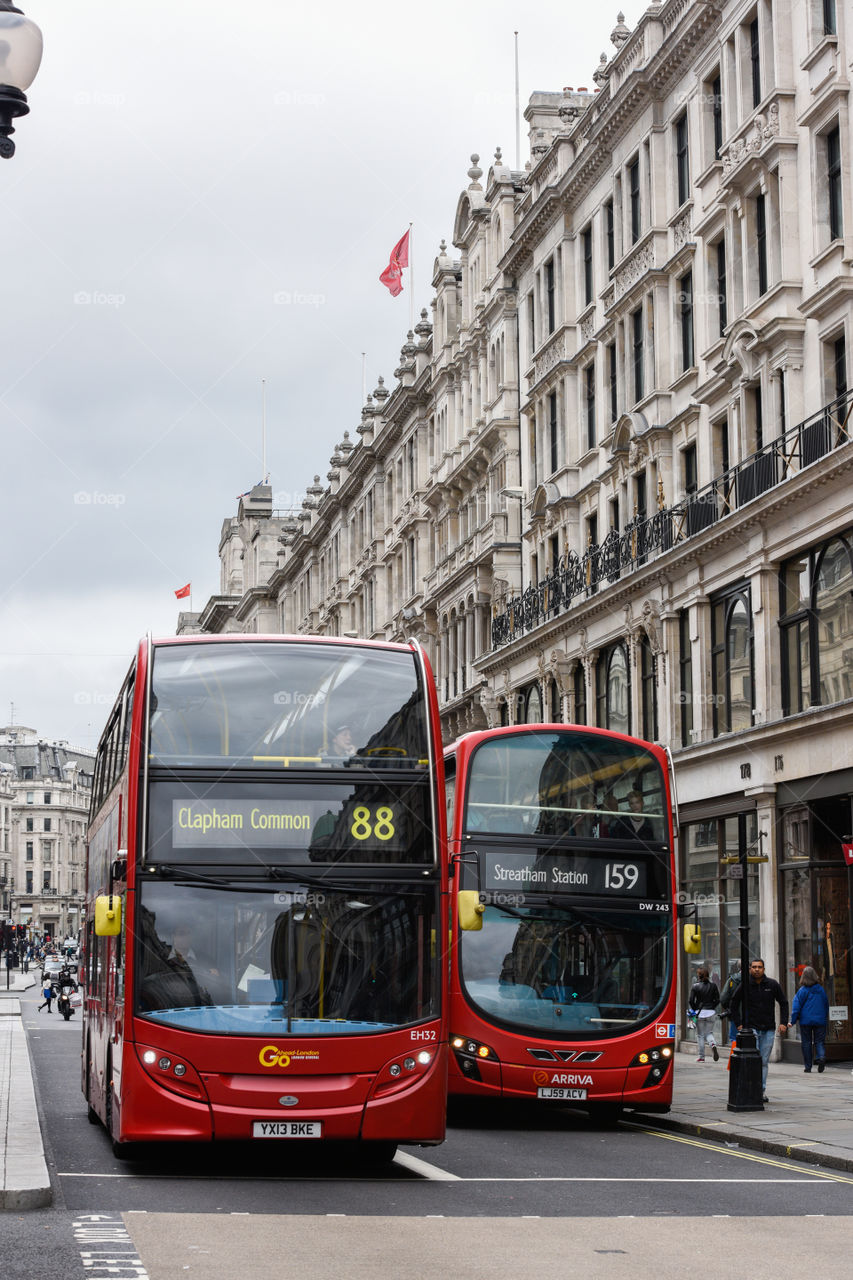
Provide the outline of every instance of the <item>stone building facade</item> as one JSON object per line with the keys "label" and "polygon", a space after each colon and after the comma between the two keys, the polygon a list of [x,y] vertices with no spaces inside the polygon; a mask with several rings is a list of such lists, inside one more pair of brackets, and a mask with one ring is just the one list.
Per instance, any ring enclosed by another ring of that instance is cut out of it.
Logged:
{"label": "stone building facade", "polygon": [[44,741],[33,729],[14,724],[0,729],[0,809],[2,844],[0,855],[0,889],[6,921],[27,926],[31,936],[58,938],[76,936],[82,924],[85,899],[86,836],[94,761],[92,756],[70,747],[65,741]]}
{"label": "stone building facade", "polygon": [[[853,1057],[850,890],[841,844],[853,828],[853,452],[848,381],[853,254],[848,10],[830,0],[671,0],[650,6],[632,32],[620,17],[593,79],[597,89],[534,94],[526,108],[531,160],[520,172],[496,158],[485,174],[475,155],[454,216],[452,256],[443,242],[434,266],[432,310],[406,339],[391,392],[380,384],[333,455],[325,486],[317,477],[299,511],[275,513],[269,489],[255,489],[221,544],[223,594],[182,627],[422,638],[435,666],[446,737],[489,724],[561,720],[602,725],[662,741],[672,750],[680,807],[679,881],[704,926],[706,962],[724,978],[736,956],[740,888],[729,859],[745,846],[754,858],[748,873],[751,943],[792,993],[805,963],[820,969],[832,1004],[831,1053]],[[276,567],[263,582],[256,573],[278,538]]]}

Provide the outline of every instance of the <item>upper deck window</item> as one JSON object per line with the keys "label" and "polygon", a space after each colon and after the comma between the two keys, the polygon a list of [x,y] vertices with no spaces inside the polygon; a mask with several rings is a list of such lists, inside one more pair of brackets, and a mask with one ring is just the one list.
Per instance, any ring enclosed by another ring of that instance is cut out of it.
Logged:
{"label": "upper deck window", "polygon": [[264,768],[381,767],[426,768],[428,760],[425,700],[415,655],[404,651],[293,642],[218,643],[165,645],[154,650],[148,751],[153,765],[203,767],[225,763]]}
{"label": "upper deck window", "polygon": [[509,735],[480,744],[470,762],[465,820],[465,830],[553,837],[636,839],[661,843],[668,840],[663,774],[655,757],[640,744],[596,734],[546,731],[528,734]]}

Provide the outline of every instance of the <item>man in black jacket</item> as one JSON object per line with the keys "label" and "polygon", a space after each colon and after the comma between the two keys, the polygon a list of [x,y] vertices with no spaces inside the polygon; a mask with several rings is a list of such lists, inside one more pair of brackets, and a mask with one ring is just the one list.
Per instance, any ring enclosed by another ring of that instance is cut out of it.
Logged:
{"label": "man in black jacket", "polygon": [[776,1034],[775,1005],[779,1004],[780,1016],[778,1031],[781,1035],[787,1030],[789,1009],[785,994],[777,981],[766,976],[763,959],[751,961],[747,995],[747,1012],[743,1009],[744,993],[743,982],[735,991],[731,999],[731,1012],[739,1032],[744,1025],[755,1031],[762,1060],[762,1082],[763,1102],[769,1101],[765,1094],[768,1065]]}

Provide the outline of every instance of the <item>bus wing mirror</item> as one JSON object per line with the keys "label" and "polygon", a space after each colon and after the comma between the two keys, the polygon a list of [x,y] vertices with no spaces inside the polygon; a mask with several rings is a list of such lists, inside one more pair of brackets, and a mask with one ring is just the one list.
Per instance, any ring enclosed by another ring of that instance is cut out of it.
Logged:
{"label": "bus wing mirror", "polygon": [[485,907],[480,901],[480,894],[475,890],[460,890],[457,895],[458,915],[460,929],[464,931],[475,931],[482,930]]}
{"label": "bus wing mirror", "polygon": [[683,946],[686,954],[694,955],[701,954],[701,928],[697,923],[693,922],[684,925],[683,932]]}
{"label": "bus wing mirror", "polygon": [[122,899],[117,895],[103,895],[96,898],[95,905],[95,935],[101,937],[117,936],[121,933],[122,911]]}

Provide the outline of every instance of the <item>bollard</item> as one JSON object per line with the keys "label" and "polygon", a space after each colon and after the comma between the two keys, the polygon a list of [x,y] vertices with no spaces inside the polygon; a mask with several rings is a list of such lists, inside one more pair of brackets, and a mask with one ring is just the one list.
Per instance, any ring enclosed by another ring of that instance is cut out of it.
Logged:
{"label": "bollard", "polygon": [[729,1080],[729,1097],[727,1107],[728,1111],[763,1111],[762,1068],[762,1059],[757,1047],[757,1041],[754,1031],[744,1028],[738,1032],[735,1045],[731,1052]]}

